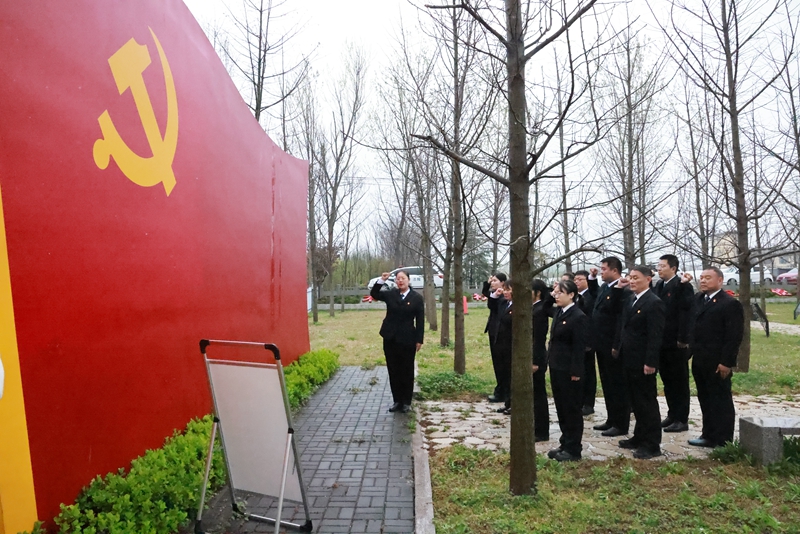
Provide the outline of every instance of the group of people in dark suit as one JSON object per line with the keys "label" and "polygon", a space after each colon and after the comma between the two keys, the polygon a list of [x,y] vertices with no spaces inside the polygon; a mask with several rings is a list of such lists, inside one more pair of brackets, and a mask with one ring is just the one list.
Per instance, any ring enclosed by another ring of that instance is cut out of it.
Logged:
{"label": "group of people in dark suit", "polygon": [[[691,446],[716,447],[733,440],[734,412],[730,382],[743,332],[743,311],[740,303],[722,290],[723,274],[718,268],[705,269],[699,280],[700,294],[695,297],[690,274],[678,275],[679,260],[673,255],[663,255],[658,262],[659,281],[653,286],[650,267],[635,266],[624,279],[621,274],[622,264],[616,256],[602,259],[600,268],[566,275],[550,290],[541,280],[533,280],[533,365],[535,435],[537,442],[549,439],[549,417],[543,372],[550,366],[552,392],[562,434],[560,446],[547,454],[560,462],[581,458],[582,417],[594,413],[597,363],[608,416],[607,421],[593,427],[607,437],[628,436],[632,412],[636,420],[632,437],[619,440],[619,447],[633,450],[634,457],[644,459],[659,456],[662,432],[682,432],[688,430],[689,400],[689,361],[693,356],[692,369],[703,417],[702,437],[688,441]],[[488,400],[506,403],[498,412],[510,413],[511,326],[513,306],[510,280],[503,281],[506,291],[497,289],[497,274],[484,285],[490,311],[487,328],[498,387]],[[669,411],[662,421],[657,398],[657,373],[661,375]],[[545,336],[549,329],[549,348],[545,350]]]}
{"label": "group of people in dark suit", "polygon": [[[744,312],[740,303],[722,290],[723,272],[714,266],[703,271],[699,281],[700,292],[695,296],[689,273],[678,276],[678,259],[673,255],[663,255],[658,262],[659,281],[653,287],[650,267],[635,266],[624,279],[620,260],[612,255],[600,261],[600,267],[563,276],[551,289],[541,280],[532,281],[533,352],[531,370],[533,383],[535,434],[536,442],[549,440],[549,414],[544,376],[549,366],[551,387],[561,432],[560,446],[547,454],[560,462],[580,459],[584,416],[594,413],[597,365],[608,416],[606,422],[592,427],[610,437],[629,435],[631,412],[637,420],[631,437],[619,440],[619,447],[632,450],[635,458],[646,459],[660,455],[661,432],[682,432],[688,430],[689,400],[689,359],[703,416],[703,429],[700,438],[689,440],[690,446],[717,447],[733,439],[735,413],[731,393],[731,379],[743,333]],[[394,403],[389,412],[409,412],[413,391],[415,355],[424,341],[424,303],[422,297],[410,288],[407,272],[396,273],[396,287],[382,291],[390,273],[384,273],[371,290],[372,298],[386,302],[387,312],[380,329]],[[484,284],[483,293],[488,298],[489,316],[486,327],[497,385],[488,400],[505,404],[498,412],[511,413],[511,371],[513,300],[513,282],[498,272]],[[657,396],[657,373],[661,374],[669,412],[662,421]]]}

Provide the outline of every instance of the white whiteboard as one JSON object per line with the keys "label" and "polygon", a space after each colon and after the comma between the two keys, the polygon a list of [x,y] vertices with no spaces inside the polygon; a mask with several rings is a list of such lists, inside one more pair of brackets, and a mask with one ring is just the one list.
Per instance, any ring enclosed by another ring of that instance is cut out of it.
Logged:
{"label": "white whiteboard", "polygon": [[[277,365],[214,360],[208,360],[209,376],[221,429],[225,453],[230,471],[230,479],[234,489],[243,490],[268,496],[278,497],[280,492],[284,455],[287,443],[288,425]],[[303,501],[294,453],[290,447],[288,470],[284,497],[297,502]]]}

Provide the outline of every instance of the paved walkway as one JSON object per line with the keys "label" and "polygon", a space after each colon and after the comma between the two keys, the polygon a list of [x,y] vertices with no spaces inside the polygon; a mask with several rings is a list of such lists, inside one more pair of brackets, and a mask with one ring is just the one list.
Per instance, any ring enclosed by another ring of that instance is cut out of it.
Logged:
{"label": "paved walkway", "polygon": [[[387,413],[392,400],[386,367],[380,366],[370,370],[353,367],[342,367],[310,400],[294,418],[297,442],[314,531],[318,533],[395,533],[408,534],[414,532],[414,485],[410,422],[409,415]],[[215,506],[213,502],[210,510],[229,517],[209,517],[207,531],[233,533],[274,532],[274,525],[231,519],[229,501]],[[275,518],[277,499],[237,493],[237,498],[246,501],[248,513]],[[304,524],[303,506],[286,502],[282,519]],[[227,501],[228,490],[217,495],[218,500]]]}
{"label": "paved walkway", "polygon": [[[422,425],[428,448],[434,450],[446,448],[458,443],[479,449],[508,450],[510,438],[510,416],[498,414],[494,411],[500,404],[455,402],[424,402],[420,409]],[[755,396],[742,395],[734,397],[736,412],[735,438],[738,438],[738,417],[755,416],[800,417],[800,398],[781,396]],[[584,418],[583,457],[598,460],[619,456],[632,457],[632,451],[618,448],[618,441],[626,436],[614,438],[602,437],[600,431],[592,430],[592,426],[603,423],[607,417],[602,397],[598,398],[593,415]],[[688,432],[662,434],[662,460],[672,460],[683,459],[690,455],[696,458],[706,458],[711,449],[688,446],[687,440],[700,436],[702,423],[701,413],[696,397],[692,397]],[[560,432],[552,399],[550,399],[550,441],[536,444],[537,452],[541,454],[559,445]],[[659,400],[662,417],[668,413],[663,395]],[[632,433],[635,423],[633,419],[630,428]]]}

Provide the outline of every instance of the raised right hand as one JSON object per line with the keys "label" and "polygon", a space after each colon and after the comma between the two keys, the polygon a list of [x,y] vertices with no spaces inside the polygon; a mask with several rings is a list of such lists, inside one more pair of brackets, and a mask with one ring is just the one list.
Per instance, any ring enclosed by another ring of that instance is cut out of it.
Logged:
{"label": "raised right hand", "polygon": [[383,272],[381,276],[382,280],[385,281],[390,277],[390,273],[388,272]]}

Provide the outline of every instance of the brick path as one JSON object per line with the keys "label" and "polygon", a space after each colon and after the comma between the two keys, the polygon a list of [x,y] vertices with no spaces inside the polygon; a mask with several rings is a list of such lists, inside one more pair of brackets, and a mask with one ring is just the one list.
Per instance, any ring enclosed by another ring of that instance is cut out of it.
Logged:
{"label": "brick path", "polygon": [[[411,432],[408,427],[409,416],[386,413],[392,402],[386,367],[380,366],[368,371],[357,367],[343,367],[315,394],[294,419],[298,449],[314,530],[318,533],[395,533],[408,534],[414,532],[414,488]],[[247,512],[275,518],[276,499],[237,493],[237,497],[247,501]],[[274,532],[274,525],[237,520],[225,526],[224,532]],[[304,517],[302,506],[285,503],[283,519],[303,523]]]}

